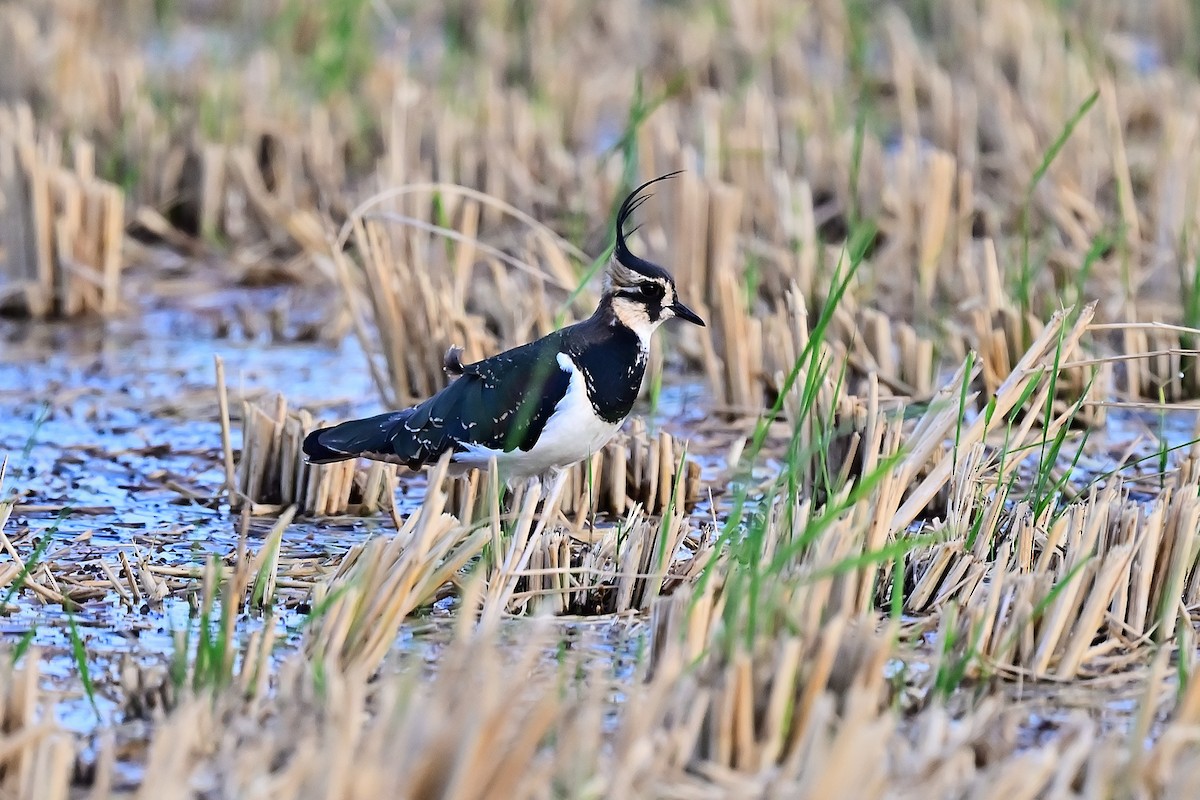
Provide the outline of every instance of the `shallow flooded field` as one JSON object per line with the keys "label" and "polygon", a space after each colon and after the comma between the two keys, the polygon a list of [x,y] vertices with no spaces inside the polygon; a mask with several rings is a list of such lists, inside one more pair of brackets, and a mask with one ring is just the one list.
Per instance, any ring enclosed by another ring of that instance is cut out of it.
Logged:
{"label": "shallow flooded field", "polygon": [[[211,558],[232,564],[242,546],[257,552],[276,520],[272,517],[242,517],[230,510],[225,490],[213,357],[223,359],[235,397],[267,397],[281,392],[292,402],[339,417],[368,415],[381,409],[355,340],[274,342],[217,335],[206,308],[219,317],[238,304],[257,306],[303,294],[287,287],[273,290],[215,289],[195,304],[171,300],[135,309],[104,323],[10,323],[6,328],[5,358],[0,373],[0,452],[9,453],[4,487],[15,503],[5,531],[9,550],[38,554],[32,576],[47,575],[51,593],[21,592],[7,598],[4,638],[41,651],[44,690],[55,699],[55,720],[85,736],[122,721],[128,699],[121,683],[122,664],[130,658],[142,665],[165,667],[190,645],[179,636],[195,626],[202,574]],[[239,641],[268,623],[275,627],[277,659],[299,648],[315,582],[332,574],[349,549],[373,536],[395,532],[391,517],[378,515],[293,520],[282,538],[278,576],[279,596],[272,620],[251,612],[237,618],[234,635]],[[727,441],[718,432],[731,424],[709,423],[697,383],[665,386],[650,419],[676,433],[695,428],[711,450]],[[595,650],[596,664],[629,658],[643,636],[636,619],[595,626],[578,621],[561,628],[566,639]],[[394,651],[435,661],[437,649],[448,639],[452,596],[402,626]],[[426,484],[423,473],[405,473],[396,496],[396,511],[403,516],[420,507]],[[96,694],[89,698],[81,685],[73,635],[82,643]],[[711,477],[723,470],[723,454],[693,453]],[[135,784],[140,771],[134,760],[124,765]],[[241,450],[240,430],[234,429],[233,447]]]}

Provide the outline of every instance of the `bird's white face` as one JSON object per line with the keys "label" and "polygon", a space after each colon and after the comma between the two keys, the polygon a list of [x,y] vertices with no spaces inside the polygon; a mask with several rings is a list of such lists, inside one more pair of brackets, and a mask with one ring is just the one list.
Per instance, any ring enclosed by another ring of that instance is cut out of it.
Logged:
{"label": "bird's white face", "polygon": [[644,278],[631,285],[621,287],[613,290],[612,307],[614,315],[620,323],[634,331],[642,341],[643,345],[647,345],[654,330],[665,320],[675,316],[674,305],[676,301],[675,287],[668,281],[655,278]]}

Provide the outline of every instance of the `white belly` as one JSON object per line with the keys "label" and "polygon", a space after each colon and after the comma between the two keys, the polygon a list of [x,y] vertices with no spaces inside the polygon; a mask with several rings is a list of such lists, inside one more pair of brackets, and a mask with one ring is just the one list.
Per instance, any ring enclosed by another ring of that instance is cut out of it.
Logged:
{"label": "white belly", "polygon": [[547,422],[535,445],[528,451],[516,449],[508,453],[477,445],[464,444],[465,450],[455,455],[453,461],[464,466],[486,468],[493,457],[506,476],[518,478],[538,475],[552,469],[570,465],[589,457],[603,447],[619,429],[620,423],[608,423],[596,414],[587,396],[584,377],[569,356],[559,353],[558,362],[563,370],[570,373],[568,390]]}

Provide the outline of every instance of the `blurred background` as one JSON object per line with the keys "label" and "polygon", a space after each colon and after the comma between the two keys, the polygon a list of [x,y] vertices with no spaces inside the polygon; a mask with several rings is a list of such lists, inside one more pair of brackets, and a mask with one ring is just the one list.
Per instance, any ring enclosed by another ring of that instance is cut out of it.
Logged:
{"label": "blurred background", "polygon": [[[842,246],[860,236],[863,262],[829,338],[869,368],[920,395],[969,349],[1020,351],[1037,322],[1062,305],[1099,299],[1099,319],[1198,322],[1196,108],[1199,41],[1195,6],[1187,2],[771,2],[405,2],[276,0],[253,4],[192,0],[93,3],[53,0],[0,6],[0,180],[6,202],[0,212],[0,306],[15,316],[125,315],[181,295],[200,310],[188,327],[206,335],[341,340],[361,316],[384,398],[395,403],[423,393],[443,379],[436,365],[449,343],[463,344],[469,358],[520,342],[590,310],[596,263],[610,239],[613,202],[630,184],[676,168],[687,172],[644,209],[639,247],[675,272],[688,298],[716,323],[707,332],[683,332],[678,367],[702,374],[716,404],[749,409],[770,401],[788,354],[779,350],[791,291],[811,310],[824,301]],[[1118,389],[1139,396],[1195,394],[1194,370],[1177,381],[1165,364],[1152,375],[1122,375]],[[388,319],[376,295],[411,292],[439,312]],[[398,326],[412,352],[406,367],[374,336]],[[373,227],[387,274],[363,279]],[[375,197],[360,232],[336,238],[359,204]],[[288,287],[203,301],[204,289]],[[338,279],[337,253],[351,253],[351,275]],[[1099,347],[1145,349],[1150,345],[1104,339]]]}

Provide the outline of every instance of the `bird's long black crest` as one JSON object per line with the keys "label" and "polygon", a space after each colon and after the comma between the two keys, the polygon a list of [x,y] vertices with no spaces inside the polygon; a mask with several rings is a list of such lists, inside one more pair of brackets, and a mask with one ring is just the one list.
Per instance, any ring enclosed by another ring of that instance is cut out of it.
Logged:
{"label": "bird's long black crest", "polygon": [[635,210],[652,195],[641,195],[642,191],[654,183],[669,179],[681,173],[682,169],[648,180],[636,188],[626,197],[617,214],[615,254],[616,260],[623,266],[648,277],[660,277],[668,275],[663,268],[635,255],[629,250],[625,236],[624,224]]}

